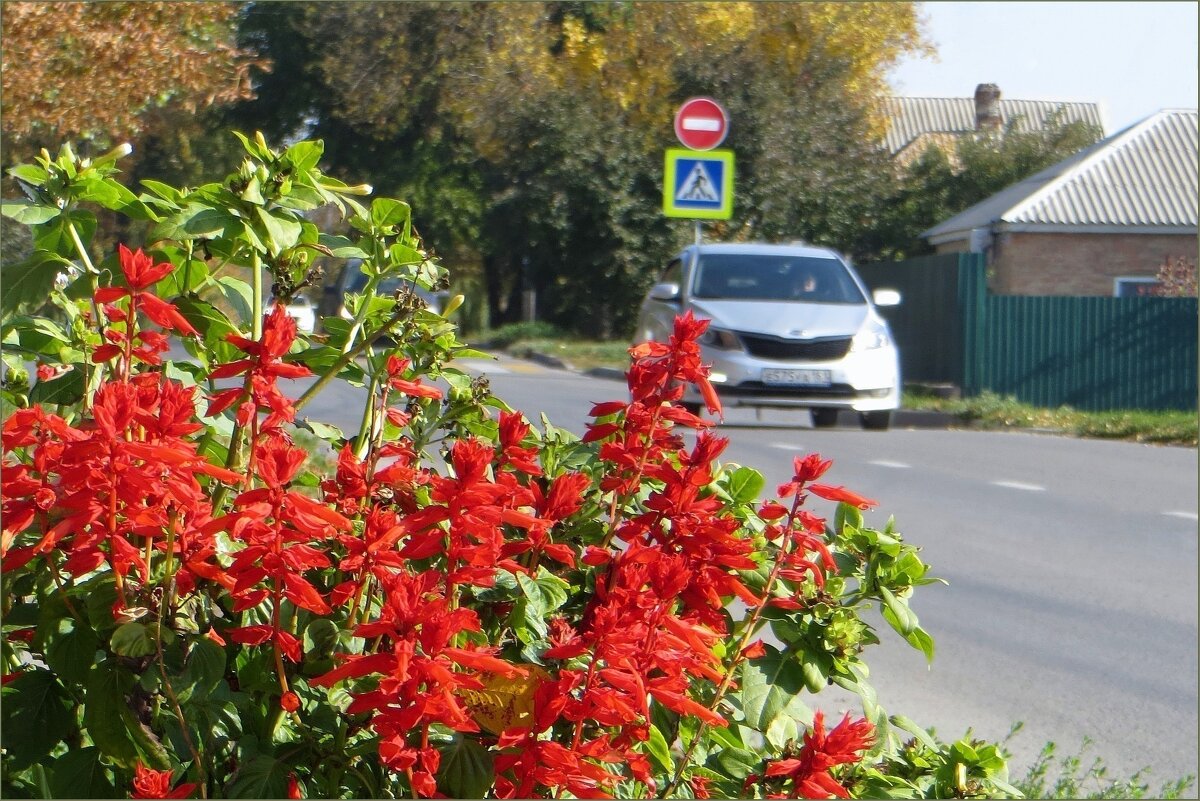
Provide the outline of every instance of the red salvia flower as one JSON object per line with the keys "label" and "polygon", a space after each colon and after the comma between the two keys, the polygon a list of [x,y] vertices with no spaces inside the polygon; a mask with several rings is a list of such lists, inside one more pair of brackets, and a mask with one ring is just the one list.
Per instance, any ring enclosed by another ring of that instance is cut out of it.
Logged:
{"label": "red salvia flower", "polygon": [[198,785],[194,783],[185,783],[176,788],[171,789],[172,771],[151,769],[138,762],[135,766],[135,777],[133,783],[133,791],[129,797],[136,799],[181,799],[189,797]]}

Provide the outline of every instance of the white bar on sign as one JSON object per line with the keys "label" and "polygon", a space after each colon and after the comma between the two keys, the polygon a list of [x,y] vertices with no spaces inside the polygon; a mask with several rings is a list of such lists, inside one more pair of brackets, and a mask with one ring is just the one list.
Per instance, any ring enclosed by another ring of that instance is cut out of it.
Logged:
{"label": "white bar on sign", "polygon": [[715,132],[720,130],[722,121],[718,118],[686,117],[682,120],[681,125],[684,130],[701,131],[708,131]]}

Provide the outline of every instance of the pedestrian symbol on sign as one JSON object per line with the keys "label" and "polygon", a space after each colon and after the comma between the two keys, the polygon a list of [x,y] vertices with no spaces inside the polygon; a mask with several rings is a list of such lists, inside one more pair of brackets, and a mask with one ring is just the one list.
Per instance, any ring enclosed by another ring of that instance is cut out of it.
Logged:
{"label": "pedestrian symbol on sign", "polygon": [[732,214],[733,176],[733,153],[729,151],[711,151],[701,152],[675,148],[667,150],[664,165],[663,209],[666,216],[699,219],[730,219]]}
{"label": "pedestrian symbol on sign", "polygon": [[698,201],[712,203],[719,203],[721,199],[713,187],[713,183],[704,167],[703,162],[697,161],[689,175],[685,179],[677,196],[677,200],[684,201]]}

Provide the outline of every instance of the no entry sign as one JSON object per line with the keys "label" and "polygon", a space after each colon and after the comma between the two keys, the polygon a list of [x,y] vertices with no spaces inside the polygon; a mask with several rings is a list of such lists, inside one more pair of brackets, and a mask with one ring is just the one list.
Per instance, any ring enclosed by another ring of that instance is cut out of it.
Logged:
{"label": "no entry sign", "polygon": [[723,142],[728,132],[728,117],[722,106],[710,98],[704,97],[696,97],[685,101],[678,110],[674,122],[675,132],[680,142],[687,148],[698,151],[705,151],[715,148]]}

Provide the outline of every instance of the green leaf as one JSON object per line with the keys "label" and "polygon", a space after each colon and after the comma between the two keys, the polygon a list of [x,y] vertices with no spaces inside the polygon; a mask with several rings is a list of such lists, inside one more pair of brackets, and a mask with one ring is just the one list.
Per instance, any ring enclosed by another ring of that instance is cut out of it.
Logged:
{"label": "green leaf", "polygon": [[425,258],[424,254],[414,248],[407,245],[399,244],[395,244],[388,250],[389,260],[389,264],[393,266],[403,266],[422,263]]}
{"label": "green leaf", "polygon": [[111,662],[102,662],[91,667],[86,692],[88,703],[84,706],[83,723],[93,741],[104,753],[124,767],[132,767],[138,758],[138,748],[125,723],[125,713],[129,709],[125,697],[133,686],[133,675],[117,667]]}
{"label": "green leaf", "polygon": [[115,622],[112,609],[117,600],[118,593],[115,586],[115,580],[111,573],[104,573],[77,586],[72,594],[82,598],[86,607],[89,621],[94,629],[99,632],[107,631],[115,627]]}
{"label": "green leaf", "polygon": [[34,165],[26,164],[22,164],[11,168],[7,171],[10,175],[32,186],[42,186],[48,180],[49,176],[45,169]]}
{"label": "green leaf", "polygon": [[919,626],[916,626],[905,638],[912,646],[922,651],[927,660],[927,664],[932,664],[935,652],[935,644],[932,636]]}
{"label": "green leaf", "polygon": [[748,467],[739,467],[730,475],[728,489],[729,494],[736,503],[743,504],[754,503],[758,498],[765,484],[765,478],[760,472]]}
{"label": "green leaf", "polygon": [[263,754],[259,754],[238,770],[235,780],[229,790],[229,796],[236,798],[285,798],[287,793],[287,778],[292,769],[290,763]]}
{"label": "green leaf", "polygon": [[113,633],[110,643],[111,651],[120,656],[131,657],[135,658],[154,654],[157,650],[152,629],[138,622],[130,622],[122,625]]}
{"label": "green leaf", "polygon": [[821,691],[827,686],[829,674],[833,667],[831,657],[825,652],[803,649],[799,654],[801,670],[804,680],[805,686],[810,692],[815,694]]}
{"label": "green leaf", "polygon": [[310,420],[306,417],[301,420],[296,422],[297,427],[311,431],[317,437],[327,442],[334,442],[346,439],[344,434],[338,427]]}
{"label": "green leaf", "polygon": [[[57,355],[64,345],[69,342],[69,338],[60,326],[45,317],[16,317],[9,322],[16,331],[16,340],[20,348],[30,353],[51,356]],[[11,341],[6,337],[5,344]]]}
{"label": "green leaf", "polygon": [[158,216],[143,202],[126,187],[113,179],[96,176],[86,180],[79,196],[79,200],[94,202],[105,208],[119,212],[133,219],[144,220],[159,220]]}
{"label": "green leaf", "polygon": [[177,690],[180,700],[186,702],[187,697],[205,698],[212,693],[224,676],[226,664],[225,650],[207,637],[200,637],[195,639],[189,653],[182,686]]}
{"label": "green leaf", "polygon": [[59,404],[68,405],[76,403],[82,399],[85,391],[83,370],[77,367],[50,381],[40,381],[35,384],[30,393],[30,402],[46,405]]}
{"label": "green leaf", "polygon": [[67,694],[51,672],[43,670],[35,670],[24,673],[3,688],[0,709],[0,743],[7,752],[10,763],[7,767],[20,771],[50,753],[57,744],[69,735],[74,719]]}
{"label": "green leaf", "polygon": [[143,179],[140,183],[153,194],[173,204],[177,205],[183,202],[185,197],[183,193],[177,189],[167,184],[157,181],[149,179]]}
{"label": "green leaf", "polygon": [[217,279],[217,283],[225,300],[230,304],[238,315],[241,323],[248,326],[255,316],[253,297],[253,288],[246,281],[230,276],[224,276]]}
{"label": "green leaf", "polygon": [[905,601],[899,598],[886,587],[880,585],[879,589],[884,602],[883,615],[885,619],[898,633],[907,638],[918,625],[918,618]]}
{"label": "green leaf", "polygon": [[0,204],[0,214],[27,225],[34,225],[47,222],[59,216],[61,212],[58,208],[40,204],[36,204],[30,201],[17,199],[18,200],[7,200]]}
{"label": "green leaf", "polygon": [[239,329],[229,321],[224,314],[211,304],[193,297],[184,297],[176,300],[175,304],[181,313],[201,334],[207,342],[220,341],[229,333],[237,333]]}
{"label": "green leaf", "polygon": [[308,171],[317,167],[323,154],[324,148],[323,142],[319,140],[312,140],[299,142],[287,148],[283,155],[283,159],[290,162],[298,171]]}
{"label": "green leaf", "polygon": [[846,526],[856,529],[862,528],[863,523],[863,517],[860,510],[856,507],[852,505],[844,503],[839,503],[836,509],[833,530],[840,536]]}
{"label": "green leaf", "polygon": [[189,260],[183,255],[179,260],[175,269],[156,284],[154,290],[155,294],[162,298],[167,299],[197,291],[204,285],[209,276],[208,267],[204,262],[195,259]]}
{"label": "green leaf", "polygon": [[58,619],[55,626],[46,636],[46,662],[66,683],[81,684],[86,681],[89,672],[96,659],[96,652],[99,647],[99,637],[89,625],[78,623],[72,616]]}
{"label": "green leaf", "polygon": [[172,239],[181,240],[218,237],[224,234],[227,227],[236,223],[235,218],[224,210],[193,202],[188,204],[179,212],[167,218],[154,226],[148,237],[151,240]]}
{"label": "green leaf", "polygon": [[658,727],[652,724],[649,730],[649,737],[646,743],[646,749],[649,754],[663,772],[673,771],[675,767],[671,757],[669,744],[662,732]]}
{"label": "green leaf", "polygon": [[932,751],[937,752],[939,748],[937,743],[925,728],[923,728],[907,717],[900,715],[893,715],[888,719],[892,725],[905,731],[911,734],[925,746]]}
{"label": "green leaf", "polygon": [[403,224],[409,220],[411,212],[409,204],[399,200],[388,198],[376,198],[371,202],[370,215],[371,223],[378,228],[385,228]]}
{"label": "green leaf", "polygon": [[483,798],[492,785],[494,779],[493,758],[489,751],[476,741],[461,734],[456,734],[446,747],[441,748],[441,761],[436,777],[439,790],[451,798]]}
{"label": "green leaf", "polygon": [[303,637],[303,649],[305,654],[314,655],[319,658],[331,656],[338,645],[340,629],[335,623],[327,618],[315,618],[305,627]]}
{"label": "green leaf", "polygon": [[78,250],[71,232],[73,228],[85,246],[91,241],[97,226],[96,216],[82,209],[75,209],[59,216],[49,222],[33,228],[35,248],[56,254],[61,257],[70,259],[79,258]]}
{"label": "green leaf", "polygon": [[563,605],[569,599],[570,583],[550,572],[545,566],[539,567],[539,573],[535,583],[542,594],[544,607],[547,612],[553,612]]}
{"label": "green leaf", "polygon": [[271,245],[271,253],[275,255],[296,245],[300,238],[303,230],[300,222],[290,216],[286,216],[257,207],[256,212],[266,232]]}
{"label": "green leaf", "polygon": [[70,262],[55,253],[44,250],[36,250],[28,258],[18,261],[4,262],[0,269],[0,283],[3,287],[0,297],[0,315],[7,317],[21,309],[35,310],[45,303],[54,287],[57,277]]}
{"label": "green leaf", "polygon": [[257,136],[253,141],[243,134],[237,131],[231,132],[239,139],[246,152],[258,159],[265,161],[270,160],[273,155],[269,148],[259,143]]}
{"label": "green leaf", "polygon": [[754,752],[746,749],[732,748],[724,748],[714,757],[710,759],[709,767],[714,767],[713,762],[724,775],[743,781],[748,775],[760,768],[762,764],[762,757]]}
{"label": "green leaf", "polygon": [[[786,717],[802,722],[806,725],[811,721],[812,713],[798,698],[804,690],[806,682],[800,665],[771,645],[765,645],[767,653],[763,656],[745,663],[742,672],[741,703],[747,726],[766,735],[777,718]],[[782,747],[783,743],[771,743],[777,747]]]}
{"label": "green leaf", "polygon": [[54,798],[114,798],[119,796],[109,770],[102,763],[100,750],[92,745],[76,750],[70,750],[65,754],[55,759],[50,765],[51,775],[49,781],[49,786]]}

